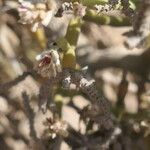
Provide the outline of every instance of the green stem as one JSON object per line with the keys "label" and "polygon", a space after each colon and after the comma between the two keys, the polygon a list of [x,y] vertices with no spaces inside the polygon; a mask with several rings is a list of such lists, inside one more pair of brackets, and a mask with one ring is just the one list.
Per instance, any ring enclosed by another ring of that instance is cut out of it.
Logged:
{"label": "green stem", "polygon": [[62,47],[63,52],[62,61],[63,68],[71,68],[75,69],[76,65],[76,55],[75,51],[77,43],[81,28],[81,19],[79,17],[75,17],[77,18],[72,19],[69,24],[68,27],[66,35],[64,38],[61,38],[57,40],[57,44],[58,44],[61,49]]}
{"label": "green stem", "polygon": [[103,5],[109,2],[107,1],[109,0],[72,0],[72,2],[77,2],[81,3],[86,6],[90,7],[96,5],[96,4],[99,5]]}
{"label": "green stem", "polygon": [[65,36],[70,45],[76,47],[78,39],[80,32],[81,28],[80,30],[81,26],[81,19],[79,17],[75,17],[77,18],[72,19],[69,24],[67,31],[66,36]]}
{"label": "green stem", "polygon": [[110,16],[103,14],[98,14],[94,11],[92,10],[88,10],[86,14],[83,19],[86,21],[94,22],[98,24],[104,25],[108,25],[109,23],[109,25],[120,26],[125,26],[130,25],[129,21],[126,17],[118,16]]}
{"label": "green stem", "polygon": [[89,6],[93,6],[97,4],[98,5],[103,5],[108,3],[108,0],[80,0],[83,5],[91,7]]}

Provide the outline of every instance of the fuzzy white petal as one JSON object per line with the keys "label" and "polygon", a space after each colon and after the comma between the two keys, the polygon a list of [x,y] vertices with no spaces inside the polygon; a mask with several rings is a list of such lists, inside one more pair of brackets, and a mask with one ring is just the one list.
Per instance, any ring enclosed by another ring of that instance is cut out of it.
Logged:
{"label": "fuzzy white petal", "polygon": [[43,19],[42,24],[45,26],[47,26],[51,20],[53,16],[53,15],[52,11],[48,11],[46,14],[45,18]]}

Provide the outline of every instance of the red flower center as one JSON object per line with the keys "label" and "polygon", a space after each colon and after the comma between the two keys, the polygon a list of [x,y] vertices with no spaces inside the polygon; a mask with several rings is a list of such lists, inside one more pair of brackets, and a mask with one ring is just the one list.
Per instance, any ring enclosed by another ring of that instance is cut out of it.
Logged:
{"label": "red flower center", "polygon": [[39,65],[39,67],[43,67],[43,66],[51,63],[51,57],[45,56],[42,60]]}

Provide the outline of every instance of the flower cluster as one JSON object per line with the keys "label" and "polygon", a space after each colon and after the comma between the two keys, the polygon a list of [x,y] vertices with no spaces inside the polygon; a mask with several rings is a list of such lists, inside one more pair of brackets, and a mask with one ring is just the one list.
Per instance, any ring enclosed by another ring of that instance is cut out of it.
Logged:
{"label": "flower cluster", "polygon": [[41,25],[47,26],[51,20],[55,13],[55,6],[52,7],[51,1],[39,2],[33,3],[30,1],[19,0],[20,4],[20,7],[18,9],[20,18],[20,22],[23,24],[29,24],[31,25],[31,29],[34,33],[36,31],[38,27],[43,26]]}
{"label": "flower cluster", "polygon": [[47,127],[48,125],[48,130],[53,140],[56,136],[61,136],[66,137],[68,135],[67,128],[67,123],[64,121],[56,119],[51,118],[47,118],[46,122],[44,123]]}
{"label": "flower cluster", "polygon": [[58,50],[52,49],[46,51],[43,51],[41,54],[37,55],[36,60],[38,61],[38,65],[36,67],[37,72],[40,74],[41,74],[41,76],[50,78],[52,77],[56,77],[56,75],[62,71],[62,69],[59,55],[57,51]]}

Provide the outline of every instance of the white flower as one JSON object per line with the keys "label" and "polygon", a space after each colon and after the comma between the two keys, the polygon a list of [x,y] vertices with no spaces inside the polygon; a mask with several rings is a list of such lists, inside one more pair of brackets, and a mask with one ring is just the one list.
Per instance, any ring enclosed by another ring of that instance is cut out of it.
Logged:
{"label": "white flower", "polygon": [[76,16],[84,17],[86,15],[86,11],[87,7],[77,2],[76,1],[73,5],[73,9]]}
{"label": "white flower", "polygon": [[51,78],[52,77],[56,77],[56,75],[62,71],[62,69],[59,55],[57,51],[57,50],[52,49],[50,50],[42,52],[40,55],[37,55],[36,59],[38,62],[38,64],[36,68],[37,72],[43,76],[43,77],[47,77]]}
{"label": "white flower", "polygon": [[56,118],[47,118],[46,122],[44,124],[49,127],[48,128],[47,132],[48,130],[50,134],[49,134],[51,137],[53,139],[58,136],[68,137],[66,136],[68,136],[68,132],[67,131],[68,125],[65,121],[61,120],[59,120]]}
{"label": "white flower", "polygon": [[42,3],[42,2],[33,3],[29,1],[20,0],[19,3],[20,1],[20,7],[18,9],[20,18],[20,22],[24,24],[29,24],[31,25],[31,29],[34,33],[38,28],[38,27],[43,26],[41,25],[47,26],[51,20],[54,15],[55,12],[54,9],[50,9],[46,4],[50,2],[48,1]]}

